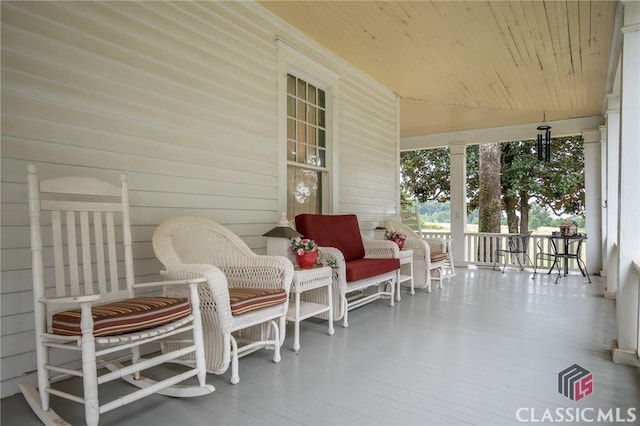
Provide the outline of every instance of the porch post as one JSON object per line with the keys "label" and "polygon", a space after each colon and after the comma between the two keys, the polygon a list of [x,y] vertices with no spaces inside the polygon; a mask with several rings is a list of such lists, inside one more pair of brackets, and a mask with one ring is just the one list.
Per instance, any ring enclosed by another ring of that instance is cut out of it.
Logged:
{"label": "porch post", "polygon": [[465,236],[467,215],[466,212],[466,144],[461,142],[450,145],[450,191],[451,195],[450,206],[450,220],[452,243],[451,249],[454,261],[458,264],[466,264],[468,260],[465,257]]}
{"label": "porch post", "polygon": [[640,256],[640,238],[638,238],[638,217],[640,210],[640,189],[638,183],[640,179],[640,100],[640,2],[624,1],[624,22],[622,30],[623,35],[621,80],[622,86],[620,132],[619,204],[618,215],[618,242],[619,248],[617,306],[618,334],[617,344],[613,348],[613,362],[640,366],[638,355],[638,337],[639,317],[638,280],[632,269],[632,262]]}
{"label": "porch post", "polygon": [[599,126],[601,140],[600,145],[601,152],[600,157],[601,165],[600,169],[601,173],[600,186],[600,196],[601,228],[601,267],[600,274],[602,277],[606,277],[607,263],[607,213],[606,204],[607,194],[606,190],[607,180],[607,126],[604,125]]}
{"label": "porch post", "polygon": [[585,196],[585,216],[587,240],[586,251],[587,255],[586,264],[587,270],[592,273],[599,273],[601,266],[601,241],[602,237],[601,228],[601,184],[600,131],[597,129],[583,131],[584,149]]}
{"label": "porch post", "polygon": [[604,294],[607,298],[615,299],[617,291],[617,274],[616,257],[613,251],[613,246],[617,241],[618,219],[618,182],[619,160],[620,128],[620,96],[612,94],[607,96],[607,110],[606,115],[607,137],[607,176],[606,199],[603,203],[606,205],[607,227],[606,256],[607,268],[607,285]]}

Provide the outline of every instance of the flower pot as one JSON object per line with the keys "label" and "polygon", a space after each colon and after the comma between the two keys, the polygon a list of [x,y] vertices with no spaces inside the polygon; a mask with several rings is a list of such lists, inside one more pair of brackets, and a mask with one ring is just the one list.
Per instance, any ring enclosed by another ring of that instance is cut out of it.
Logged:
{"label": "flower pot", "polygon": [[302,255],[296,254],[296,260],[300,268],[304,269],[308,269],[313,268],[317,260],[319,252],[315,251],[316,252],[307,252]]}

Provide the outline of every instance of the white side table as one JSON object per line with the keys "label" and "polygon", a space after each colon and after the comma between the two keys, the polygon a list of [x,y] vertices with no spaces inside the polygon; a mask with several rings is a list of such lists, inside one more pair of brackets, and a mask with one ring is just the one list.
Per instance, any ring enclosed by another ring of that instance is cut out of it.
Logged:
{"label": "white side table", "polygon": [[[290,291],[294,296],[287,313],[286,320],[294,322],[294,343],[293,348],[296,352],[300,349],[299,334],[299,325],[302,320],[312,317],[324,312],[328,312],[328,335],[334,335],[333,318],[332,295],[332,268],[327,266],[323,267],[315,267],[311,269],[302,269],[296,266],[294,269],[294,275],[292,285]],[[300,294],[306,291],[322,287],[326,287],[328,304],[327,305],[300,300]]]}
{"label": "white side table", "polygon": [[397,289],[397,295],[396,300],[399,301],[401,300],[401,286],[410,286],[410,292],[413,296],[415,293],[413,277],[413,250],[409,249],[400,250],[399,258],[400,264]]}

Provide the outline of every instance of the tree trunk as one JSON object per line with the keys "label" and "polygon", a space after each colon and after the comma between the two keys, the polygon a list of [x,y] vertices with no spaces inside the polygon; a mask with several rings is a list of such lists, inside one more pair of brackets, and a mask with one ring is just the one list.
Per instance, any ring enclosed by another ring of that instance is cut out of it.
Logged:
{"label": "tree trunk", "polygon": [[[518,233],[519,219],[516,213],[518,202],[518,197],[514,194],[512,181],[508,176],[504,176],[501,182],[504,205],[504,209],[507,217],[508,233]],[[514,161],[514,152],[518,146],[511,142],[505,142],[501,144],[501,164],[507,171]],[[505,171],[503,168],[501,172]]]}
{"label": "tree trunk", "polygon": [[504,200],[505,210],[507,218],[508,232],[511,233],[518,233],[519,221],[516,211],[518,201],[517,197],[509,196],[504,196]]}
{"label": "tree trunk", "polygon": [[528,232],[528,228],[529,214],[530,207],[528,202],[529,198],[529,194],[525,191],[521,191],[520,194],[520,233],[524,234]]}
{"label": "tree trunk", "polygon": [[[479,149],[479,181],[480,185],[479,198],[479,232],[484,233],[500,233],[500,218],[501,214],[500,203],[501,190],[500,177],[500,166],[501,152],[499,143],[482,144]],[[491,239],[479,242],[483,245],[478,248],[479,262],[493,262],[493,256],[496,248],[493,244],[493,240]]]}

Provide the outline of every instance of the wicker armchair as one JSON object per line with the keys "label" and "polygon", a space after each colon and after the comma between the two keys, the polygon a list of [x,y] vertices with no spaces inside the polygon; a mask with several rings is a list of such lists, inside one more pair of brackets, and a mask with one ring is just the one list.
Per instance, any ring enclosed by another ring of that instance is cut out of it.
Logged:
{"label": "wicker armchair", "polygon": [[426,288],[427,292],[431,292],[431,285],[432,279],[439,280],[439,288],[442,288],[442,279],[454,276],[453,263],[448,248],[447,241],[439,238],[424,238],[408,226],[396,220],[390,219],[384,220],[384,227],[389,230],[405,233],[406,238],[404,247],[413,250],[414,255],[413,260],[414,275],[413,276],[415,288]]}
{"label": "wicker armchair", "polygon": [[[263,348],[274,350],[273,362],[280,362],[280,347],[284,340],[289,291],[293,276],[293,265],[286,257],[257,255],[237,236],[222,226],[208,219],[187,216],[169,219],[158,226],[153,235],[153,247],[156,255],[165,267],[163,273],[168,279],[207,278],[207,283],[199,287],[204,331],[205,355],[207,371],[217,374],[223,374],[232,363],[231,384],[239,383],[238,358]],[[164,342],[163,349],[179,346],[179,342]],[[175,287],[171,291],[176,292]]]}

